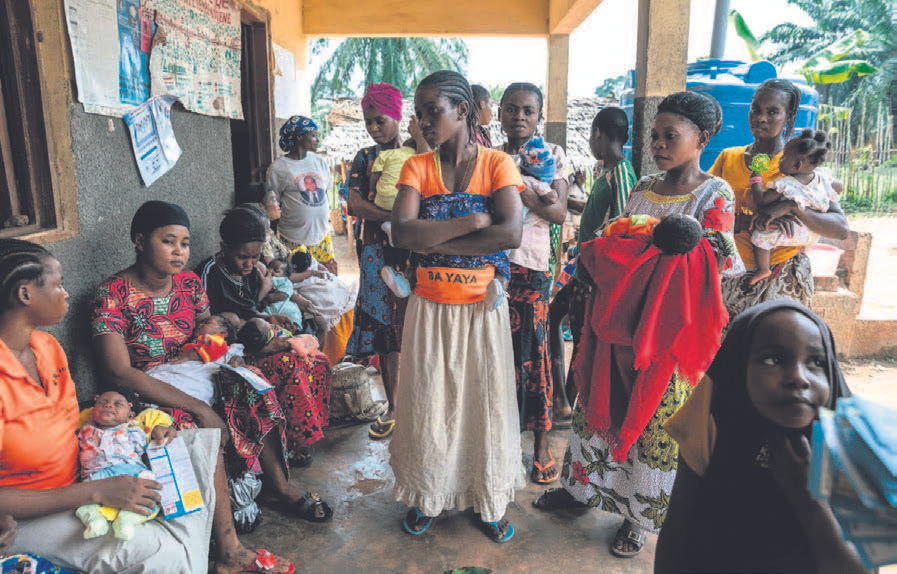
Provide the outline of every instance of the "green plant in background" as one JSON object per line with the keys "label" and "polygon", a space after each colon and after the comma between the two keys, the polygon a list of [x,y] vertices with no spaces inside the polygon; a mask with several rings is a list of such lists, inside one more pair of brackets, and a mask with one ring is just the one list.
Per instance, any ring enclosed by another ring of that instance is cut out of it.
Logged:
{"label": "green plant in background", "polygon": [[[387,82],[396,85],[405,97],[412,96],[418,83],[429,74],[438,70],[447,69],[463,72],[468,60],[468,51],[465,41],[455,38],[397,37],[391,38],[359,37],[342,40],[322,64],[312,86],[312,101],[339,96],[359,95],[366,84],[374,82]],[[313,40],[311,52],[313,56],[324,56],[331,46],[328,39]]]}
{"label": "green plant in background", "polygon": [[750,29],[742,15],[736,10],[732,9],[729,13],[729,21],[732,25],[738,37],[744,41],[752,62],[759,60],[760,58],[758,54],[761,42],[757,39]]}

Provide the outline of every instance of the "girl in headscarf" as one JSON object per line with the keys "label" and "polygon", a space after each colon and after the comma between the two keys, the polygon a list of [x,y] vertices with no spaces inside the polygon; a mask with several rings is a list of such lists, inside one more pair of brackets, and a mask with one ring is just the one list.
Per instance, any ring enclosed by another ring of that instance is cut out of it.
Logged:
{"label": "girl in headscarf", "polygon": [[827,325],[809,309],[791,299],[779,299],[753,306],[733,320],[726,338],[706,374],[686,404],[664,425],[669,435],[679,443],[679,466],[663,529],[658,540],[655,565],[656,573],[679,572],[864,572],[857,555],[844,539],[828,504],[812,498],[807,486],[810,428],[821,406],[833,409],[838,398],[850,395],[837,361],[833,336]]}
{"label": "girl in headscarf", "polygon": [[281,205],[282,214],[277,228],[281,239],[291,250],[303,246],[307,247],[315,259],[336,275],[338,269],[333,250],[329,217],[330,209],[325,195],[331,184],[329,167],[322,157],[314,153],[318,148],[318,127],[311,118],[296,115],[290,118],[280,129],[279,146],[286,154],[273,162],[268,174],[268,181]]}

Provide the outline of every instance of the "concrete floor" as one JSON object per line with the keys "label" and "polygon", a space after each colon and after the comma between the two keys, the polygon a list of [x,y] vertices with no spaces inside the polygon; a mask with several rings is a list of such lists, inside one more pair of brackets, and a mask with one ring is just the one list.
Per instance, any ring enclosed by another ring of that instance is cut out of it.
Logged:
{"label": "concrete floor", "polygon": [[[591,573],[652,573],[656,536],[649,535],[644,551],[635,559],[621,560],[610,554],[609,545],[621,520],[618,516],[598,510],[564,510],[549,512],[535,509],[532,504],[544,487],[529,482],[506,512],[516,531],[514,538],[505,544],[494,544],[478,527],[479,519],[471,510],[446,512],[420,537],[409,536],[400,525],[407,507],[393,501],[392,492],[394,481],[389,465],[388,440],[374,441],[368,438],[366,424],[328,430],[327,437],[315,446],[314,461],[310,467],[294,470],[291,481],[305,489],[317,492],[334,507],[334,517],[329,523],[315,524],[283,515],[275,509],[263,508],[264,521],[255,532],[241,538],[249,548],[266,548],[295,562],[297,572],[329,574],[364,573],[438,574],[456,568],[474,566],[488,568],[497,573],[566,572]],[[570,430],[558,430],[551,433],[552,451],[560,462]],[[523,433],[524,464],[529,471],[532,463],[532,433]]]}

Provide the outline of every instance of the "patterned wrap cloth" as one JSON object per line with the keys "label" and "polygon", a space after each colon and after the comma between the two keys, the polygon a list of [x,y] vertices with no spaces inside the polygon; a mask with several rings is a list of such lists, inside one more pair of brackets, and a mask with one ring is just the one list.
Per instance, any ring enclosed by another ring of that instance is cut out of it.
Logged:
{"label": "patterned wrap cloth", "polygon": [[312,119],[301,115],[297,115],[289,118],[287,122],[280,128],[279,146],[284,153],[289,153],[295,148],[297,139],[303,134],[308,132],[317,131],[318,127]]}

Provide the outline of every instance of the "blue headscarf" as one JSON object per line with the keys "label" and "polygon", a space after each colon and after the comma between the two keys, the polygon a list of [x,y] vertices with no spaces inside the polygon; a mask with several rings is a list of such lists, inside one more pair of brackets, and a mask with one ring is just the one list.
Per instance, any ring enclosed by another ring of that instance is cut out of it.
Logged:
{"label": "blue headscarf", "polygon": [[279,147],[287,154],[294,149],[296,144],[296,140],[304,133],[318,130],[318,127],[312,119],[304,116],[297,115],[291,117],[280,129]]}

